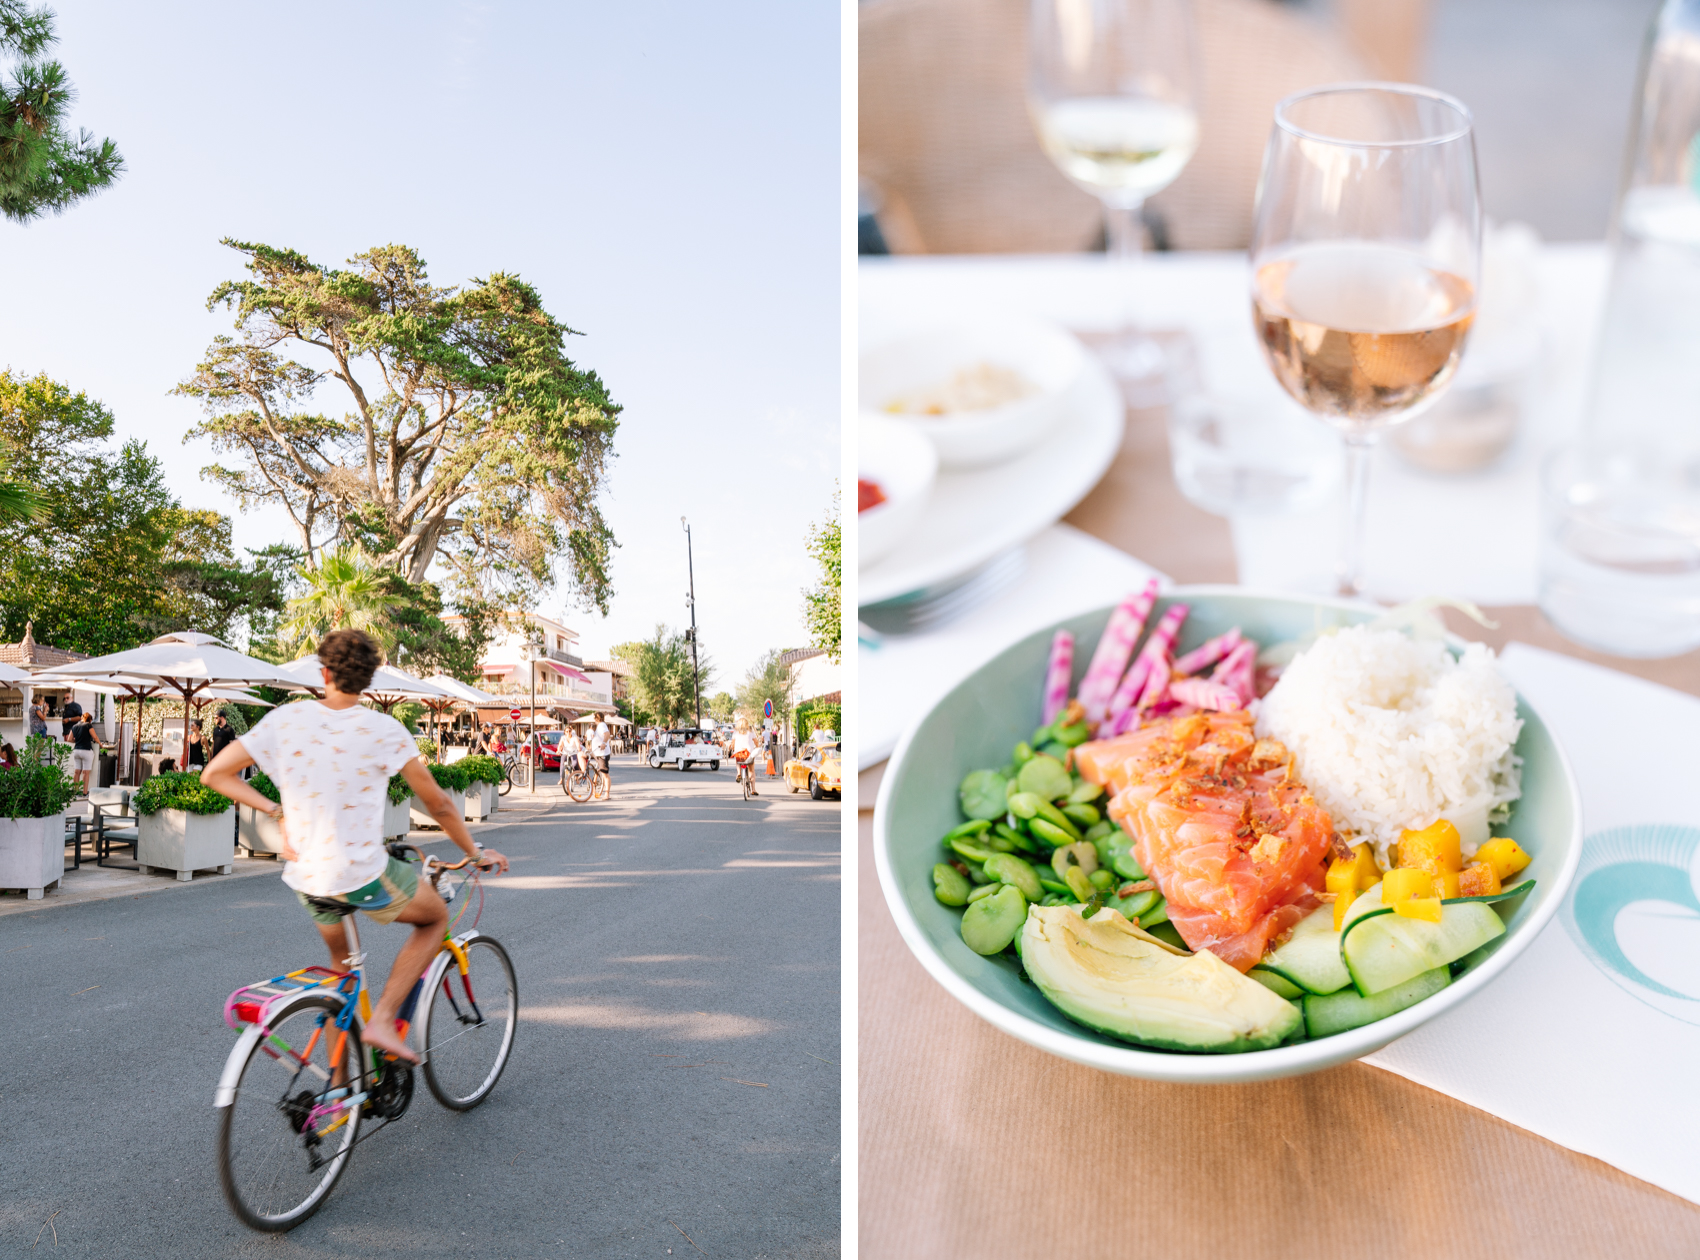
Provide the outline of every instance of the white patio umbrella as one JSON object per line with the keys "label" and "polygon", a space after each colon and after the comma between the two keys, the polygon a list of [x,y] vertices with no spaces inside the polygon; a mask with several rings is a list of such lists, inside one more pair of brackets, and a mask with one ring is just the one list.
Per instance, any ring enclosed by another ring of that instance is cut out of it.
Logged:
{"label": "white patio umbrella", "polygon": [[35,676],[28,671],[0,661],[0,683],[30,683]]}
{"label": "white patio umbrella", "polygon": [[[112,682],[140,698],[160,692],[174,692],[184,700],[184,742],[187,747],[190,708],[196,697],[210,689],[266,685],[294,688],[300,685],[280,667],[234,651],[210,636],[189,631],[165,635],[142,647],[77,662],[35,674],[36,681],[60,683],[67,681]],[[139,739],[137,773],[139,778]]]}
{"label": "white patio umbrella", "polygon": [[444,694],[438,697],[422,697],[423,702],[432,713],[434,728],[439,725],[444,712],[458,705],[476,710],[481,706],[491,707],[504,704],[503,698],[484,692],[448,675],[439,673],[431,676],[423,681],[438,687]]}

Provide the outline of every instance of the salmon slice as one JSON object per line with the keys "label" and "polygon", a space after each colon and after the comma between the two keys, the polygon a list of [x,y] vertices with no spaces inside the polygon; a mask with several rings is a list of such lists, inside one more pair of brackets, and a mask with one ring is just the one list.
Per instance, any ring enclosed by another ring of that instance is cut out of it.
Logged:
{"label": "salmon slice", "polygon": [[1243,972],[1255,964],[1270,939],[1279,936],[1318,904],[1333,831],[1331,818],[1294,775],[1291,755],[1276,741],[1258,741],[1246,712],[1202,712],[1183,717],[1159,718],[1126,735],[1075,750],[1081,773],[1114,791],[1108,812],[1133,838],[1135,855],[1168,901],[1170,919],[1192,949],[1208,949]]}

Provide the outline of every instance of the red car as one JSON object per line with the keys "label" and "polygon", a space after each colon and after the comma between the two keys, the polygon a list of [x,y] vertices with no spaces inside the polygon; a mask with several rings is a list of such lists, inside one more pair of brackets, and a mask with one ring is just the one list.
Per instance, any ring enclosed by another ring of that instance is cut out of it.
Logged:
{"label": "red car", "polygon": [[[560,770],[560,754],[559,747],[562,733],[556,731],[538,733],[535,738],[539,747],[538,760],[538,767],[543,770]],[[532,751],[529,743],[518,753],[523,760],[531,760]]]}

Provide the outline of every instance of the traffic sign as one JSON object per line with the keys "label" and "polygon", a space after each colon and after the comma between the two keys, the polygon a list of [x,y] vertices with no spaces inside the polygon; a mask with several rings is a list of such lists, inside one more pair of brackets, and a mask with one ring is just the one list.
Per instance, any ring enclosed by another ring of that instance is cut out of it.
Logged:
{"label": "traffic sign", "polygon": [[774,715],[774,706],[771,699],[764,700],[763,711],[764,718],[772,718]]}
{"label": "traffic sign", "polygon": [[520,721],[522,717],[522,710],[517,707],[510,709],[510,720],[514,722]]}

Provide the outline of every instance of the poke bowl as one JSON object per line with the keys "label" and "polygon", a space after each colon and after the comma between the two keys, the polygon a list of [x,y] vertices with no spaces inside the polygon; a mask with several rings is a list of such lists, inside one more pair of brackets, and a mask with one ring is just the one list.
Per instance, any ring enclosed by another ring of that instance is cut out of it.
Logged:
{"label": "poke bowl", "polygon": [[[1139,915],[1127,918],[1098,908],[1105,894],[1096,894],[1090,905],[1029,904],[981,866],[962,862],[940,839],[985,825],[964,821],[966,777],[1031,753],[1043,708],[1059,684],[1072,696],[1095,666],[1086,665],[1116,615],[1129,601],[1067,619],[1011,645],[960,683],[912,725],[892,753],[874,811],[875,861],[882,890],[905,942],[927,971],[957,1000],[1002,1031],[1048,1053],[1105,1071],[1155,1080],[1212,1084],[1297,1076],[1370,1054],[1487,989],[1557,913],[1581,859],[1581,809],[1576,783],[1561,749],[1536,710],[1510,684],[1519,725],[1511,751],[1520,759],[1520,796],[1499,810],[1492,833],[1509,837],[1523,865],[1489,896],[1457,897],[1456,877],[1447,901],[1436,883],[1436,916],[1488,919],[1492,931],[1427,975],[1438,977],[1433,985],[1356,1024],[1345,1018],[1335,1031],[1306,1022],[1327,1000],[1311,997],[1326,986],[1280,992],[1301,1015],[1296,1021],[1284,1012],[1274,1040],[1243,1042],[1231,1053],[1187,1052],[1222,1048],[1129,1037],[1124,1029],[1065,1013],[1052,984],[1035,964],[1033,941],[1042,939],[1047,914],[1071,916],[1070,926],[1081,929],[1080,915],[1118,928],[1117,935],[1147,936]],[[1163,627],[1181,616],[1171,652],[1196,658],[1214,643],[1231,641],[1235,633],[1263,646],[1316,640],[1378,619],[1386,610],[1330,599],[1252,593],[1221,585],[1177,588],[1158,599],[1151,590],[1136,665]],[[1392,905],[1398,894],[1386,875],[1348,886],[1345,909],[1333,919],[1338,934],[1343,916],[1346,936],[1361,926],[1360,942],[1375,938],[1367,922],[1414,932],[1429,930],[1402,916],[1420,913],[1418,903]],[[966,913],[1007,897],[1024,917],[1017,938],[1007,949],[967,942]],[[1273,995],[1284,976],[1267,979],[1267,958],[1237,975],[1210,952],[1196,947],[1186,962],[1207,963],[1234,985]],[[1022,879],[1041,869],[1047,889],[1057,887],[1043,861],[1044,846],[995,824],[1017,840],[1010,857],[1029,860]],[[1354,969],[1339,1001],[1348,1007],[1377,993]],[[958,882],[941,860],[968,874],[981,886],[969,892],[966,908],[945,887]],[[1081,646],[1072,666],[1066,659],[1059,664],[1055,647],[1065,631]],[[1078,870],[1065,872],[1081,891],[1043,904],[1085,900]],[[1334,836],[1333,860],[1323,857],[1331,889],[1342,843]],[[1316,921],[1326,927],[1334,894],[1322,893]],[[1271,948],[1299,938],[1292,929],[1268,940]],[[1445,648],[1455,660],[1465,644],[1449,637]],[[1020,865],[999,854],[996,871]],[[1092,808],[1069,815],[1080,820],[1096,816]],[[1142,881],[1144,889],[1163,883],[1162,875]],[[1178,943],[1173,923],[1157,925]],[[1185,950],[1163,943],[1165,951],[1181,956]],[[1018,805],[1015,782],[1004,785]]]}

